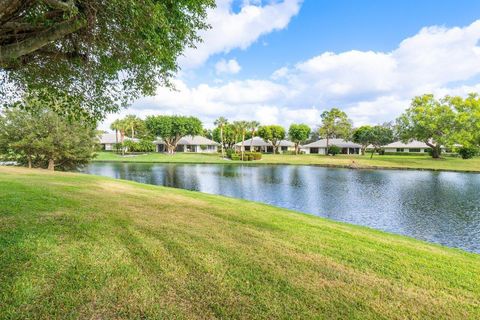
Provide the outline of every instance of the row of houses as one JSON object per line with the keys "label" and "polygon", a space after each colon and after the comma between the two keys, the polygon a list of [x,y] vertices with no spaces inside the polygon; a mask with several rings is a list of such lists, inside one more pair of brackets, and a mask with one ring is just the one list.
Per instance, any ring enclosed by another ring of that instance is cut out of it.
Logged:
{"label": "row of houses", "polygon": [[[175,152],[212,153],[219,152],[220,144],[205,137],[201,136],[187,136],[180,139]],[[381,147],[387,153],[424,153],[428,152],[430,148],[424,142],[416,141],[412,141],[408,143],[398,141]],[[255,137],[236,144],[234,148],[238,151],[252,151],[266,153],[273,153],[273,145],[269,142],[259,137]],[[329,146],[335,145],[340,148],[342,154],[360,154],[362,146],[353,142],[342,139],[329,139]],[[327,139],[321,139],[305,145],[300,146],[300,150],[307,154],[314,154],[327,155]],[[115,133],[108,133],[100,135],[100,143],[103,150],[110,151],[114,150],[114,145],[121,140],[119,136],[116,137]],[[295,151],[295,144],[287,140],[282,140],[279,144],[278,152],[281,153]],[[160,138],[154,141],[157,152],[166,152],[166,145]],[[124,137],[124,140],[130,140],[137,141],[137,139]]]}

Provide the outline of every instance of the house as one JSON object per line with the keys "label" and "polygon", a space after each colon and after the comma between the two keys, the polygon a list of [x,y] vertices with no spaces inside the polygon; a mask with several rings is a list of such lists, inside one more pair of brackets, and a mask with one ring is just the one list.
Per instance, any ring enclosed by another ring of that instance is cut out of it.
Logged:
{"label": "house", "polygon": [[[264,140],[263,138],[259,137],[254,137],[251,139],[245,140],[243,144],[245,151],[251,151],[267,153],[273,153],[273,144]],[[281,153],[289,151],[295,151],[295,145],[293,142],[286,140],[281,140],[278,148],[278,152]],[[237,151],[242,151],[242,142],[239,142],[234,146]]]}
{"label": "house", "polygon": [[[385,152],[386,153],[427,153],[431,149],[426,143],[419,141],[413,140],[407,143],[404,143],[400,141],[397,141],[384,146],[382,148]],[[446,152],[446,148],[442,146],[442,152]]]}
{"label": "house", "polygon": [[[195,152],[200,153],[204,152],[209,153],[214,153],[218,151],[219,143],[216,142],[202,136],[186,136],[182,138],[178,142],[175,152]],[[156,152],[166,152],[167,148],[165,143],[162,139],[157,139],[154,143],[156,146]]]}
{"label": "house", "polygon": [[[360,154],[361,145],[353,142],[342,139],[329,139],[329,146],[335,145],[341,149],[340,154]],[[315,142],[302,146],[301,149],[303,151],[307,154],[318,154],[327,155],[327,139],[321,139]]]}
{"label": "house", "polygon": [[[116,143],[120,143],[121,141],[121,136],[119,132],[117,133],[117,137],[115,133],[104,133],[99,135],[99,143],[101,147],[102,150],[109,151],[113,151]],[[124,136],[124,141],[130,140],[138,142],[138,139],[134,139]]]}

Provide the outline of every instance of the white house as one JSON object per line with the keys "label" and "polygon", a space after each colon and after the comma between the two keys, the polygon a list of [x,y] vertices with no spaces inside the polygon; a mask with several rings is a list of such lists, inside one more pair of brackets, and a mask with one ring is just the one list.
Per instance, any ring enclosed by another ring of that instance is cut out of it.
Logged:
{"label": "white house", "polygon": [[[259,137],[254,137],[251,139],[245,140],[243,144],[245,151],[251,151],[267,153],[273,153],[273,144],[264,140],[263,138]],[[293,142],[286,140],[281,140],[279,145],[278,152],[281,153],[289,151],[295,151],[295,145]],[[237,151],[242,151],[242,142],[239,142],[234,146]]]}
{"label": "white house", "polygon": [[[176,152],[186,152],[209,153],[213,153],[217,152],[219,144],[216,142],[202,136],[187,136],[180,139],[177,145]],[[156,147],[157,152],[166,152],[167,148],[164,141],[158,138],[154,143]]]}
{"label": "white house", "polygon": [[[107,151],[113,151],[114,149],[114,145],[121,142],[121,136],[119,132],[117,133],[117,137],[115,133],[104,133],[99,135],[99,144],[101,145],[101,149]],[[139,140],[137,139],[133,139],[125,136],[124,141],[130,140],[137,141]]]}
{"label": "white house", "polygon": [[[387,153],[426,153],[431,149],[426,143],[419,141],[414,140],[407,143],[404,143],[400,141],[397,141],[384,146],[381,148]],[[446,147],[442,147],[442,152],[444,152]]]}
{"label": "white house", "polygon": [[[329,145],[330,147],[334,145],[341,149],[341,154],[359,154],[360,152],[361,145],[357,144],[353,142],[342,139],[329,139]],[[302,146],[301,149],[303,151],[307,154],[318,154],[327,155],[327,139],[321,139],[315,142]]]}

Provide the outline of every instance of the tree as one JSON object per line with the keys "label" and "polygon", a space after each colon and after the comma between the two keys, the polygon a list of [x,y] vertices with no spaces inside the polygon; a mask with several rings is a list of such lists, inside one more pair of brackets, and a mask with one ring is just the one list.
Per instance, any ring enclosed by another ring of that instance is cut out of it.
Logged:
{"label": "tree", "polygon": [[365,154],[365,150],[369,144],[371,144],[373,133],[373,127],[368,125],[366,125],[358,128],[353,131],[352,136],[352,141],[361,145],[361,154],[363,155]]}
{"label": "tree", "polygon": [[[237,143],[235,130],[232,124],[227,124],[223,125],[223,130],[221,130],[218,127],[214,129],[212,134],[213,136],[213,140],[222,144],[224,149],[232,149],[236,143]],[[223,139],[223,144],[222,142]]]}
{"label": "tree", "polygon": [[106,113],[116,111],[134,98],[145,95],[152,95],[159,85],[171,86],[170,79],[178,69],[177,59],[187,47],[194,47],[200,40],[197,31],[209,28],[205,22],[208,9],[215,6],[214,0],[148,1],[111,0],[107,1],[91,0],[1,0],[0,6],[0,95],[19,102],[25,92],[42,89],[54,94],[67,92],[77,103],[63,106],[72,115],[88,116],[92,120],[101,120]]}
{"label": "tree", "polygon": [[373,158],[373,155],[375,151],[381,148],[381,147],[394,141],[394,135],[393,130],[389,127],[384,126],[380,125],[375,125],[377,126],[372,127],[369,139],[369,143],[373,146],[370,159],[371,158]]}
{"label": "tree", "polygon": [[416,97],[412,100],[411,105],[396,121],[398,133],[401,140],[405,142],[413,140],[421,141],[428,145],[431,149],[433,158],[441,158],[441,146],[452,146],[454,133],[457,131],[456,115],[454,111],[446,102],[437,100],[430,93],[425,95]]}
{"label": "tree", "polygon": [[125,134],[131,138],[135,138],[135,133],[139,133],[138,132],[144,125],[143,120],[138,117],[135,115],[128,115],[123,119],[122,120],[123,123],[122,128],[127,129]]}
{"label": "tree", "polygon": [[266,141],[270,142],[273,146],[273,151],[275,154],[282,140],[285,139],[285,134],[286,136],[285,130],[282,126],[276,125],[270,125],[268,126],[261,126],[258,131],[258,135]]}
{"label": "tree", "polygon": [[[220,131],[220,141],[216,141],[219,142],[220,142],[221,146],[222,158],[226,157],[225,156],[224,151],[224,140],[223,133],[225,125],[229,124],[227,119],[223,117],[219,117],[219,118],[215,120],[214,124]],[[212,134],[213,136],[213,133]]]}
{"label": "tree", "polygon": [[[116,119],[110,126],[111,130],[115,130],[116,138],[116,142],[117,146],[118,144],[123,145],[124,143],[125,134],[128,128],[129,128],[129,124],[123,119]],[[121,149],[122,153],[123,156],[126,150],[122,147]],[[118,133],[120,133],[120,142],[118,142]]]}
{"label": "tree", "polygon": [[470,93],[466,99],[456,96],[453,97],[447,96],[443,100],[450,108],[456,112],[456,130],[452,134],[452,143],[461,145],[467,149],[475,149],[480,147],[480,96],[475,93]]}
{"label": "tree", "polygon": [[0,123],[0,149],[14,154],[17,161],[28,164],[29,169],[33,166],[46,167],[50,170],[70,170],[87,163],[94,155],[95,148],[97,144],[97,132],[91,124],[70,120],[60,116],[56,112],[46,109],[32,113],[16,108],[6,109]]}
{"label": "tree", "polygon": [[340,138],[348,139],[350,135],[352,127],[352,124],[346,113],[341,110],[337,108],[332,108],[331,110],[325,111],[321,114],[321,118],[322,122],[318,133],[326,139],[326,148],[328,151],[329,145],[329,140],[333,138]]}
{"label": "tree", "polygon": [[201,121],[197,118],[193,117],[160,115],[158,116],[150,116],[146,118],[145,122],[147,129],[153,136],[161,138],[166,145],[169,154],[173,154],[180,139],[188,135],[192,136],[201,134],[203,129]]}
{"label": "tree", "polygon": [[233,124],[234,127],[236,132],[240,135],[242,139],[241,150],[241,156],[242,162],[244,159],[244,147],[245,135],[249,125],[250,124],[246,121],[237,121],[233,122]]}
{"label": "tree", "polygon": [[295,143],[295,153],[298,154],[299,145],[304,142],[309,138],[311,130],[309,126],[305,124],[291,124],[289,128],[288,135],[290,140]]}
{"label": "tree", "polygon": [[251,138],[250,145],[250,151],[253,151],[253,139],[255,136],[255,134],[260,125],[261,124],[257,121],[251,121],[249,122],[248,123],[248,129],[250,132],[250,140]]}

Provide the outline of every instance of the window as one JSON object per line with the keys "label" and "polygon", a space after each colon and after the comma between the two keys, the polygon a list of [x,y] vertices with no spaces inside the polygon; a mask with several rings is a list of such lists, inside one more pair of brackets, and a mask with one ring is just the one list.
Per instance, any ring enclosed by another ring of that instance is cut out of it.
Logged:
{"label": "window", "polygon": [[318,154],[319,152],[319,148],[310,148],[310,153],[313,154]]}
{"label": "window", "polygon": [[288,151],[288,147],[286,146],[282,146],[281,149],[283,151]]}
{"label": "window", "polygon": [[426,153],[427,153],[432,149],[429,148],[425,148],[424,151]]}
{"label": "window", "polygon": [[410,147],[409,152],[414,153],[420,153],[421,151],[421,149],[419,148],[411,148]]}
{"label": "window", "polygon": [[397,147],[396,152],[404,152],[404,148],[398,148]]}

